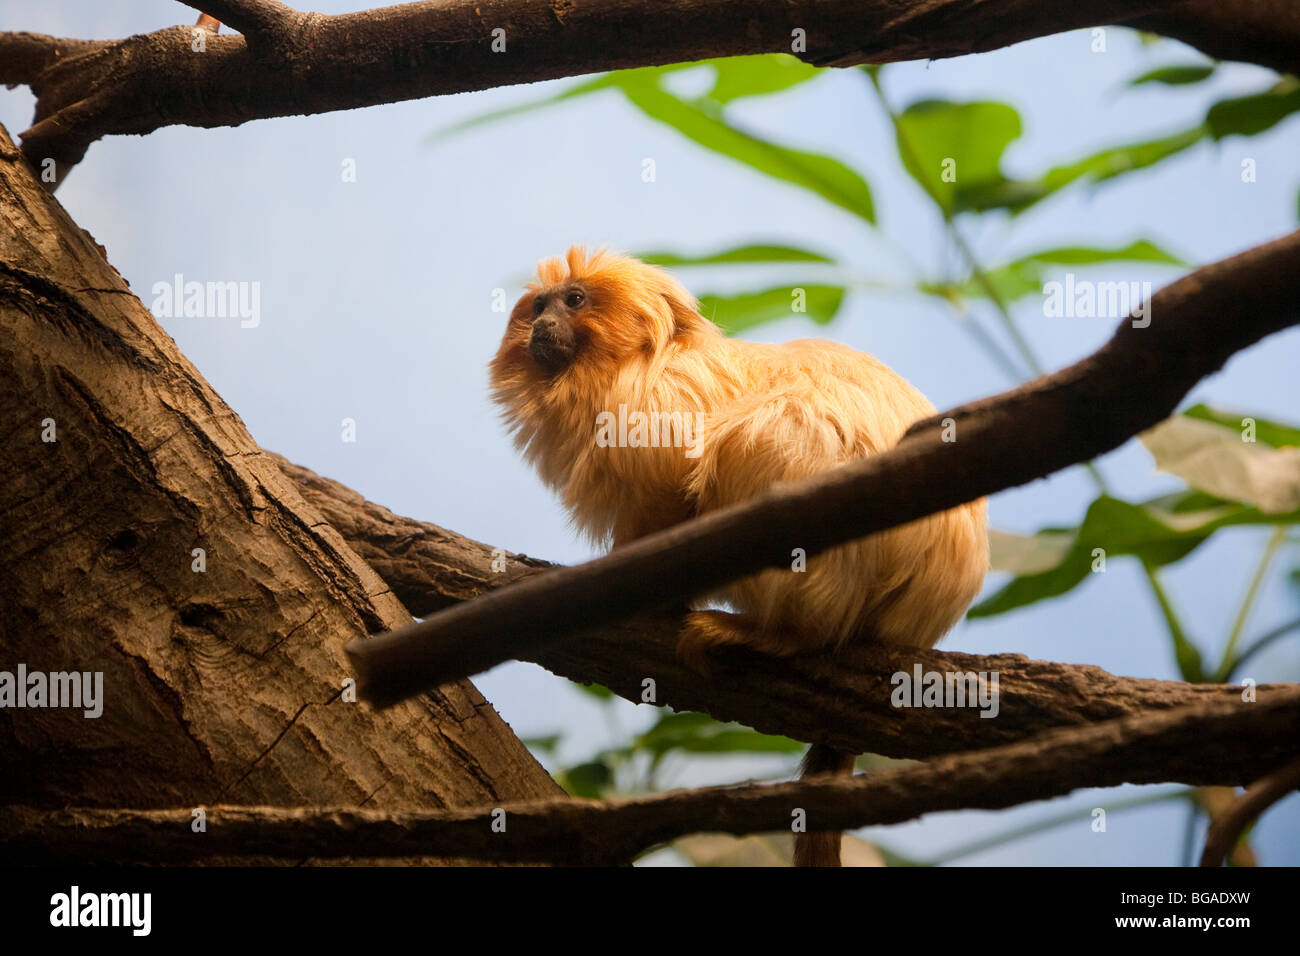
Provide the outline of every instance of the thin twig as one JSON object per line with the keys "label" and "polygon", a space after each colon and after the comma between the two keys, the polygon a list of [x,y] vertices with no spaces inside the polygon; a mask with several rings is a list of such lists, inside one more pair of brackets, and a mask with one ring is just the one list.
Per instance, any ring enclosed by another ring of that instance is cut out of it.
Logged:
{"label": "thin twig", "polygon": [[204,18],[225,23],[246,36],[251,46],[258,42],[283,43],[295,21],[302,18],[302,14],[278,0],[178,0],[184,4],[202,13],[198,25],[203,25]]}
{"label": "thin twig", "polygon": [[1300,618],[1297,618],[1267,632],[1245,648],[1237,659],[1232,668],[1229,678],[1239,672],[1246,662],[1276,641],[1292,633],[1300,630]]}
{"label": "thin twig", "polygon": [[1202,867],[1220,866],[1250,824],[1268,808],[1293,791],[1300,788],[1300,760],[1295,760],[1277,769],[1251,785],[1241,797],[1215,819],[1209,829],[1200,863]]}

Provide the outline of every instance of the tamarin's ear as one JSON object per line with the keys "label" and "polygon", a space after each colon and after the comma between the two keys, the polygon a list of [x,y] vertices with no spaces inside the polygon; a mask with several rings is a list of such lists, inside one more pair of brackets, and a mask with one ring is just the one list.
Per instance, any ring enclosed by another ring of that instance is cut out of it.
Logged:
{"label": "tamarin's ear", "polygon": [[677,337],[700,329],[704,321],[698,310],[696,301],[689,297],[684,299],[673,290],[665,290],[663,296],[672,315],[674,323],[673,336]]}

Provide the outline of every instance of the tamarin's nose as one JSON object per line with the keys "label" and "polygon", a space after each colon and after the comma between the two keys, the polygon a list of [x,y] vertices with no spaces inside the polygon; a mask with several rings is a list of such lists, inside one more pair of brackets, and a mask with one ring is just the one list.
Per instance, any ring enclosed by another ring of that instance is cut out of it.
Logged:
{"label": "tamarin's nose", "polygon": [[529,345],[529,350],[535,361],[542,367],[552,372],[557,372],[567,366],[572,360],[574,348],[574,335],[572,327],[564,320],[544,315],[538,317],[532,324]]}

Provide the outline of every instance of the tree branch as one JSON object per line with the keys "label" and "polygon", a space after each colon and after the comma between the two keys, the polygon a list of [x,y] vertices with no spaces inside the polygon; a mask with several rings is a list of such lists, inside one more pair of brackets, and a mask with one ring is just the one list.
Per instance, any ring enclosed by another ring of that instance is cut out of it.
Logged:
{"label": "tree branch", "polygon": [[1266,810],[1293,791],[1300,789],[1300,759],[1284,766],[1261,778],[1249,787],[1244,794],[1213,820],[1208,832],[1200,866],[1205,867],[1216,867],[1222,864],[1248,826]]}
{"label": "tree branch", "polygon": [[1188,0],[1161,10],[1126,20],[1124,25],[1177,39],[1216,59],[1237,60],[1267,66],[1281,72],[1300,73],[1300,5],[1291,0],[1250,0],[1248,4],[1221,0]]}
{"label": "tree branch", "polygon": [[0,33],[0,84],[34,84],[43,73],[65,58],[76,56],[103,46],[103,42],[50,37],[46,35],[26,32]]}
{"label": "tree branch", "polygon": [[[534,3],[523,0],[434,0],[333,16],[290,13],[280,4],[233,0],[214,4],[197,1],[189,5],[241,20],[255,45],[259,36],[278,36],[277,56],[261,55],[238,36],[210,37],[201,53],[192,50],[190,28],[177,27],[117,41],[95,43],[72,63],[14,76],[10,81],[30,82],[38,98],[36,123],[23,136],[25,153],[34,163],[49,156],[69,166],[80,160],[89,144],[108,134],[143,134],[173,123],[207,127],[241,124],[251,119],[324,112],[617,69],[694,61],[712,57],[791,51],[796,29],[805,32],[807,50],[797,55],[815,65],[842,66],[961,55],[991,50],[1040,36],[1141,16],[1160,17],[1183,36],[1215,38],[1218,33],[1197,18],[1231,17],[1232,31],[1270,39],[1258,46],[1267,56],[1251,56],[1253,46],[1238,44],[1235,53],[1277,69],[1300,70],[1300,31],[1292,27],[1293,14],[1248,0],[1218,0],[1213,12],[1185,13],[1186,0],[809,0],[778,4],[762,0],[664,0],[649,17],[644,4],[632,0]],[[12,43],[0,35],[0,62]],[[495,29],[506,49],[493,50]],[[77,42],[43,38],[52,45]]]}
{"label": "tree branch", "polygon": [[[1116,677],[1097,667],[1037,661],[1013,654],[982,656],[883,646],[851,647],[831,662],[813,656],[777,659],[743,648],[717,655],[708,677],[679,663],[675,650],[680,616],[662,611],[630,617],[536,648],[525,658],[571,680],[603,684],[632,702],[644,702],[644,679],[655,680],[655,702],[679,710],[695,710],[801,740],[827,742],[846,750],[915,758],[1018,742],[1054,727],[1073,726],[1206,702],[1240,699],[1241,687]],[[275,455],[282,471],[415,615],[424,616],[553,566],[545,561],[495,550],[432,524],[398,516],[340,484]],[[899,709],[889,704],[894,673],[912,674],[918,663],[924,672],[999,672],[1000,709],[997,719],[983,719],[972,708]],[[1283,685],[1265,685],[1257,693],[1270,694]]]}
{"label": "tree branch", "polygon": [[[192,833],[192,809],[141,811],[73,809],[47,811],[0,806],[0,860],[91,863],[137,861],[180,863],[219,857],[260,855],[289,858],[403,857],[425,855],[507,861],[600,864],[620,863],[641,850],[692,832],[713,831],[740,834],[789,829],[794,809],[804,809],[809,827],[839,829],[903,822],[927,813],[971,808],[998,809],[1063,795],[1081,787],[1177,782],[1194,785],[1239,783],[1300,754],[1300,688],[1270,694],[1256,703],[1220,702],[1053,732],[1016,745],[937,759],[923,766],[830,780],[681,791],[617,802],[560,799],[503,805],[499,808],[434,811],[371,811],[346,808],[304,810],[261,807],[214,807],[207,812],[207,833]],[[505,832],[492,824],[504,818]]]}
{"label": "tree branch", "polygon": [[[808,480],[783,485],[743,505],[714,512],[637,541],[589,563],[532,577],[393,633],[351,642],[347,648],[365,696],[382,707],[442,682],[475,673],[512,658],[527,657],[559,635],[589,628],[631,613],[678,604],[763,568],[787,567],[792,549],[803,548],[810,557],[842,542],[879,532],[1096,457],[1167,417],[1190,388],[1241,349],[1300,320],[1300,236],[1300,231],[1188,274],[1154,295],[1144,327],[1125,321],[1104,348],[1072,366],[995,397],[967,405],[914,425],[896,448]],[[953,420],[957,441],[944,441],[943,421]]]}
{"label": "tree branch", "polygon": [[199,11],[201,15],[226,24],[243,34],[250,48],[258,52],[260,47],[284,56],[289,53],[291,35],[308,17],[278,0],[179,0],[185,5]]}

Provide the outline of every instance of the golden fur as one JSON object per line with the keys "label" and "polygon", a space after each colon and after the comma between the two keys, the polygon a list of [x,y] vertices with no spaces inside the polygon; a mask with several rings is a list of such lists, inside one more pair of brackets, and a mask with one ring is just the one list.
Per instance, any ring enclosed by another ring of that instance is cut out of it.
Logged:
{"label": "golden fur", "polygon": [[[810,339],[769,346],[730,339],[699,313],[695,299],[668,274],[634,259],[572,247],[566,257],[541,261],[537,279],[515,306],[491,371],[492,391],[523,455],[560,496],[577,526],[592,539],[616,546],[698,515],[754,497],[776,483],[813,475],[892,447],[912,423],[936,411],[920,392],[873,357],[828,341]],[[710,646],[743,642],[776,653],[837,646],[845,641],[877,639],[929,648],[958,621],[980,588],[989,563],[985,504],[983,499],[836,548],[807,561],[806,571],[768,570],[727,586],[719,596],[741,614],[693,613],[680,646],[684,657],[700,662]],[[649,412],[703,413],[698,457],[687,457],[682,447],[603,447],[595,441],[597,415],[620,407]],[[570,321],[576,343],[570,364],[558,371],[546,371],[530,355],[534,297],[567,287],[581,288],[587,299]]]}

